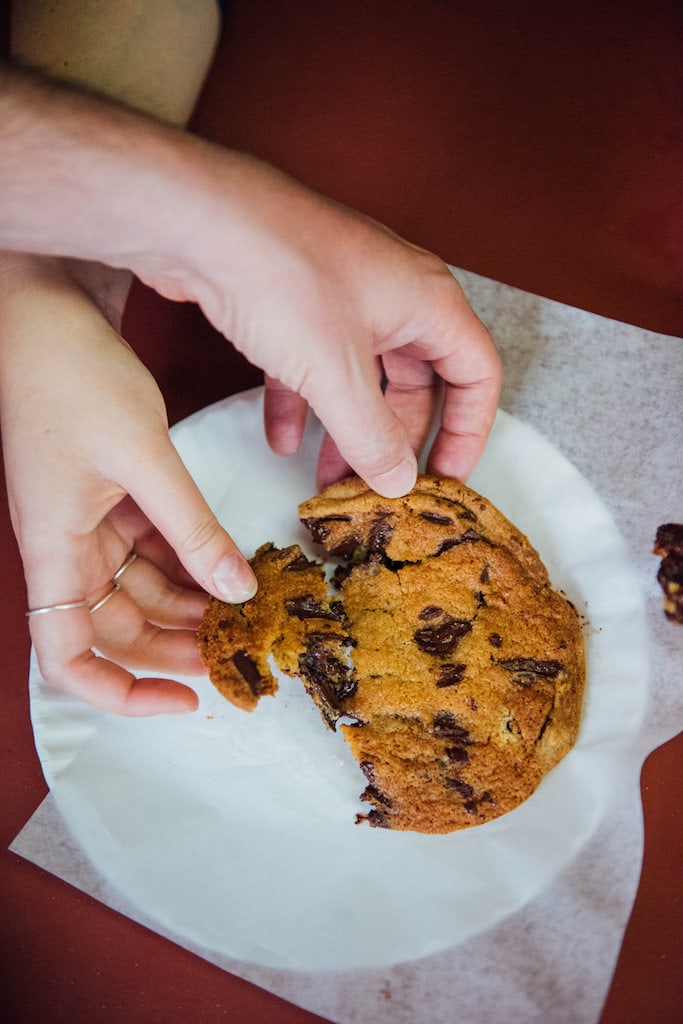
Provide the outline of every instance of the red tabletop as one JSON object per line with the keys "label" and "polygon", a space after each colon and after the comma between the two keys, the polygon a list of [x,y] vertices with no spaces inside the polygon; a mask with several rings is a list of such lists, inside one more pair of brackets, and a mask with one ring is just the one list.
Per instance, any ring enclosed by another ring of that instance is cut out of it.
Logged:
{"label": "red tabletop", "polygon": [[[496,4],[398,0],[367,3],[235,0],[195,122],[196,131],[263,156],[308,184],[367,212],[451,263],[535,293],[676,337],[683,334],[683,212],[680,195],[683,166],[680,112],[681,18],[676,2],[539,5],[527,0]],[[202,961],[5,850],[46,793],[29,723],[27,689],[29,647],[22,572],[3,496],[0,515],[3,711],[0,727],[2,904],[0,1011],[8,1022],[176,1024],[230,1021],[242,1024],[301,1024],[319,1019]],[[646,851],[639,890],[600,1024],[678,1024],[683,1017],[683,836],[679,806],[683,735],[651,754],[642,775]],[[172,422],[227,394],[258,382],[261,376],[212,331],[194,307],[172,305],[136,286],[127,312],[126,333],[161,383]]]}

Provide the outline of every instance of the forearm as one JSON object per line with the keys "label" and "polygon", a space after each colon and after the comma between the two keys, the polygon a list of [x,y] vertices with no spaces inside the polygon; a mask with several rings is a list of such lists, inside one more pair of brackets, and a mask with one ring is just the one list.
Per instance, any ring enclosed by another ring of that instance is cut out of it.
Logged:
{"label": "forearm", "polygon": [[[219,29],[216,0],[200,0],[191,6],[178,0],[142,0],[114,5],[98,0],[67,0],[51,6],[35,0],[19,0],[13,4],[12,55],[17,67],[0,66],[0,246],[44,253],[77,256],[129,265],[135,248],[169,247],[169,239],[155,238],[155,232],[164,235],[163,204],[171,201],[173,191],[164,186],[167,171],[173,176],[173,156],[180,142],[177,132],[165,131],[161,122],[183,126],[189,118],[213,55]],[[134,117],[134,109],[153,116],[154,120]],[[115,99],[129,109],[105,102],[105,98]],[[136,242],[135,227],[143,238]]]}
{"label": "forearm", "polygon": [[0,245],[7,249],[98,260],[132,268],[140,254],[161,243],[158,236],[171,227],[163,215],[172,197],[173,165],[178,162],[177,149],[183,150],[181,133],[155,123],[128,110],[14,68],[0,67]]}

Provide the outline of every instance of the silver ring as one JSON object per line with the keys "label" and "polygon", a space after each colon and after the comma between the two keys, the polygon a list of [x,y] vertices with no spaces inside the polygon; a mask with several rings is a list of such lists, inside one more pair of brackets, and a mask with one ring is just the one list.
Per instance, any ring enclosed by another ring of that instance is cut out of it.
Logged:
{"label": "silver ring", "polygon": [[88,603],[87,598],[75,601],[55,604],[32,609],[25,612],[26,617],[44,614],[54,611],[65,611],[84,607],[88,607]]}
{"label": "silver ring", "polygon": [[91,614],[103,607],[118,591],[120,589],[119,584],[112,581],[112,589],[98,601],[89,608]]}
{"label": "silver ring", "polygon": [[112,583],[116,583],[125,572],[133,563],[138,558],[137,554],[133,549],[128,555],[120,567],[115,573],[112,578]]}

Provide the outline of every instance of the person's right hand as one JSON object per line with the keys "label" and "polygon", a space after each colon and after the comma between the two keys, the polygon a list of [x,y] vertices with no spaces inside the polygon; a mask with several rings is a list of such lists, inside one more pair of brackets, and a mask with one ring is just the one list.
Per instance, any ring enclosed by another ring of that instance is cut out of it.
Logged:
{"label": "person's right hand", "polygon": [[275,451],[293,453],[301,439],[307,404],[313,409],[330,434],[322,448],[319,469],[320,486],[352,470],[385,497],[406,494],[416,479],[416,454],[422,449],[436,414],[440,424],[427,463],[432,473],[466,479],[483,450],[495,415],[502,377],[501,362],[488,333],[444,263],[367,218],[314,193],[257,160],[197,142],[195,171],[180,217],[191,225],[176,263],[159,264],[149,255],[138,262],[137,272],[158,291],[171,298],[197,300],[211,322],[267,375],[266,432]]}
{"label": "person's right hand", "polygon": [[429,457],[429,468],[437,474],[466,478],[483,450],[494,417],[501,383],[501,364],[491,340],[443,262],[368,219],[316,194],[262,162],[75,91],[48,88],[25,76],[5,73],[7,99],[0,103],[10,128],[0,128],[0,191],[5,190],[6,202],[0,205],[0,244],[9,249],[71,256],[131,270],[167,298],[198,302],[212,324],[268,375],[267,433],[276,451],[292,451],[300,440],[306,403],[312,407],[331,436],[322,453],[318,480],[323,484],[351,468],[383,496],[407,493],[417,475],[415,453],[427,436],[431,418],[440,407],[439,429]]}

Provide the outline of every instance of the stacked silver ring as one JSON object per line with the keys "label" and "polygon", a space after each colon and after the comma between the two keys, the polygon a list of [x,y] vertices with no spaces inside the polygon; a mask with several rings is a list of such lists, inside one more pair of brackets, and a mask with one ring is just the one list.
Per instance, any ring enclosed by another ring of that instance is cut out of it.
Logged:
{"label": "stacked silver ring", "polygon": [[25,613],[27,617],[40,615],[55,611],[67,611],[80,608],[88,608],[91,614],[103,607],[120,589],[120,583],[118,582],[125,572],[138,557],[136,551],[131,551],[111,579],[111,589],[92,606],[86,598],[30,609]]}

